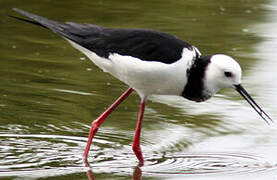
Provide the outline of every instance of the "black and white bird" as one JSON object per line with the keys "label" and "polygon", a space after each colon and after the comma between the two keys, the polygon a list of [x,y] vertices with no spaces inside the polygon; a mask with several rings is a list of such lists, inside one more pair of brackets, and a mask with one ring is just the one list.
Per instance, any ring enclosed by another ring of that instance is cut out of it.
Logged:
{"label": "black and white bird", "polygon": [[222,88],[232,88],[239,92],[242,96],[268,124],[273,121],[250,96],[241,84],[241,79],[242,71],[240,66],[232,57],[222,54],[218,54],[206,56],[202,56],[196,47],[172,35],[158,31],[142,29],[134,29],[106,28],[91,24],[82,24],[71,22],[61,23],[15,8],[13,10],[31,19],[30,20],[12,16],[17,19],[47,28],[60,35],[64,38],[75,48],[79,50],[83,53],[97,66],[105,72],[107,72],[129,86],[127,90],[104,112],[95,120],[92,122],[87,144],[83,157],[87,159],[88,154],[92,140],[99,127],[110,113],[135,90],[141,98],[141,103],[138,120],[133,142],[132,148],[140,163],[144,162],[140,144],[140,138],[142,122],[146,102],[148,97],[153,94],[182,96],[192,101],[201,102],[210,98]]}

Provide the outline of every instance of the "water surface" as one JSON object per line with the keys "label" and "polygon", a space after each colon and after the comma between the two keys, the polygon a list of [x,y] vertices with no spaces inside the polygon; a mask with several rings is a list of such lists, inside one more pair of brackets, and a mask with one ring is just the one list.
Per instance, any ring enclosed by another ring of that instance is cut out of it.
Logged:
{"label": "water surface", "polygon": [[102,112],[128,87],[97,68],[82,54],[74,49],[61,38],[50,31],[9,18],[7,14],[15,14],[10,8],[17,7],[55,20],[97,24],[109,27],[130,27],[155,29],[171,33],[198,47],[203,54],[222,53],[229,54],[238,60],[243,70],[243,84],[256,100],[273,119],[277,118],[276,104],[277,98],[275,76],[277,67],[276,58],[276,39],[277,16],[276,1],[263,0],[207,1],[203,0],[185,1],[114,1],[110,0],[86,1],[54,1],[50,0],[34,1],[19,1],[12,0],[1,2],[0,19],[0,139],[0,177],[7,179],[130,179],[222,179],[273,179],[277,177],[277,156],[276,125],[267,126],[262,120],[234,90],[223,90],[209,101],[198,104],[179,97],[167,96],[152,96],[148,102],[143,124],[142,147],[146,162],[144,166],[140,167],[131,149],[131,144],[136,123],[140,99],[135,93],[108,118],[100,129],[95,138],[88,161],[90,167],[86,167],[82,160],[82,155],[86,142],[90,123]]}

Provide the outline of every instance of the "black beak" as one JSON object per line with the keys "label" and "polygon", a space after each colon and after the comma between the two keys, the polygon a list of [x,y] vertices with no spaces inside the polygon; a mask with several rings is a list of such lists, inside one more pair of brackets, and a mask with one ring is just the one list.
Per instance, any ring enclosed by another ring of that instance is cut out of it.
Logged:
{"label": "black beak", "polygon": [[240,83],[239,85],[234,85],[235,88],[238,92],[251,106],[261,117],[264,121],[268,124],[272,123],[273,121],[269,116],[268,114],[267,116],[267,112],[266,114],[262,109],[254,100],[247,92]]}

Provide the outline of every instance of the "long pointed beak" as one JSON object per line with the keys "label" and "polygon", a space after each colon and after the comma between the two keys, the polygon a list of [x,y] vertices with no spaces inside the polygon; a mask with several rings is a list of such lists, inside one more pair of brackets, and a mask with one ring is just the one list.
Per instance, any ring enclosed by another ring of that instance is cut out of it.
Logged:
{"label": "long pointed beak", "polygon": [[266,123],[270,125],[273,121],[269,116],[269,115],[262,110],[262,109],[254,100],[247,92],[240,83],[239,85],[234,85],[234,86],[237,91],[251,106],[261,117]]}

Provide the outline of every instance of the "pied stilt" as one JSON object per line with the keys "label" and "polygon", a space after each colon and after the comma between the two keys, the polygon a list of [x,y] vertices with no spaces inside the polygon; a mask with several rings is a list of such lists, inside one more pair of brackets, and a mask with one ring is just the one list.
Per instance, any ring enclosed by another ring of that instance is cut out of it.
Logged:
{"label": "pied stilt", "polygon": [[222,88],[232,88],[239,92],[242,96],[263,119],[269,124],[272,120],[250,96],[241,84],[241,67],[234,59],[229,56],[221,54],[202,56],[197,48],[182,40],[174,36],[158,31],[142,29],[132,29],[106,28],[91,24],[82,24],[71,22],[62,23],[55,21],[15,8],[13,10],[31,19],[32,20],[11,16],[17,19],[47,28],[60,35],[64,38],[74,47],[83,53],[97,66],[104,71],[109,73],[130,87],[104,112],[95,120],[92,122],[87,143],[83,157],[87,159],[88,154],[93,138],[99,127],[110,113],[135,90],[141,98],[141,104],[132,147],[134,152],[141,164],[144,160],[140,145],[140,138],[142,123],[147,97],[153,94],[182,96],[192,101],[201,102],[210,98]]}

